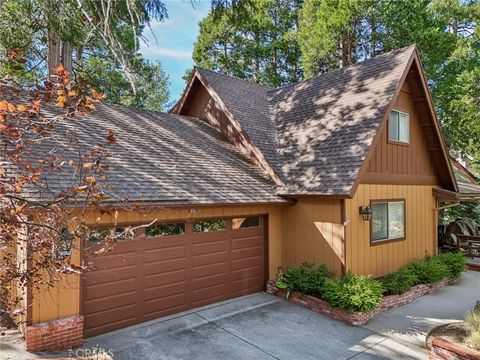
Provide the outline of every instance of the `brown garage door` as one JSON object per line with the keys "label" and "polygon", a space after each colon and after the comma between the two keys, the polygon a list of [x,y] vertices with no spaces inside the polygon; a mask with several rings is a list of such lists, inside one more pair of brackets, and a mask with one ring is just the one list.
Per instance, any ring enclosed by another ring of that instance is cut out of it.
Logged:
{"label": "brown garage door", "polygon": [[[179,222],[154,225],[150,227],[137,230],[137,235],[119,242],[109,255],[90,257],[91,270],[85,274],[82,284],[82,311],[85,317],[85,336],[88,337],[152,319],[219,301],[260,291],[264,288],[265,278],[265,232],[264,219],[260,217],[241,217],[232,219],[211,219],[194,221],[185,223]],[[96,230],[90,237],[91,242],[101,237],[101,231]]]}

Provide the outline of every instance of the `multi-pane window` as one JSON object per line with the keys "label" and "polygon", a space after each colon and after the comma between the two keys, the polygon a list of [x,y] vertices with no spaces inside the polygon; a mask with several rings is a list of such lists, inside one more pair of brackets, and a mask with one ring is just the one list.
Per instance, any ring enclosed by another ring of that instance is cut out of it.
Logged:
{"label": "multi-pane window", "polygon": [[181,235],[185,233],[185,223],[162,223],[158,224],[154,224],[147,227],[145,233],[147,237],[168,236],[177,235]]}
{"label": "multi-pane window", "polygon": [[225,219],[214,219],[210,220],[203,220],[195,221],[194,224],[193,229],[194,233],[208,232],[221,231],[225,230],[226,226],[226,224]]}
{"label": "multi-pane window", "polygon": [[372,202],[372,208],[373,212],[372,217],[372,242],[379,242],[387,240],[402,239],[405,237],[405,200],[396,201],[376,201]]}
{"label": "multi-pane window", "polygon": [[236,218],[232,219],[232,226],[233,230],[245,228],[258,227],[260,226],[260,219],[257,215],[253,217],[248,217]]}
{"label": "multi-pane window", "polygon": [[131,240],[135,238],[135,230],[131,228],[116,227],[118,228],[89,229],[86,238],[88,243],[94,244],[98,244],[104,241],[109,235],[113,235],[116,239],[120,241],[127,240]]}
{"label": "multi-pane window", "polygon": [[407,113],[401,112],[397,110],[392,110],[390,114],[389,123],[389,140],[405,143],[409,143],[409,116]]}

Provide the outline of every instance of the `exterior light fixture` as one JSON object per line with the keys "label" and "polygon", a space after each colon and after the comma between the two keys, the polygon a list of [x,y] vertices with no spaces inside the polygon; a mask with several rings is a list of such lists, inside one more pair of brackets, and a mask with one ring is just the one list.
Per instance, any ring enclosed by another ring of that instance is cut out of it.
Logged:
{"label": "exterior light fixture", "polygon": [[372,209],[367,206],[361,206],[363,207],[359,207],[359,212],[362,217],[363,220],[365,221],[369,221],[372,219],[372,215],[373,213]]}
{"label": "exterior light fixture", "polygon": [[190,208],[189,211],[190,214],[194,214],[199,213],[200,210],[197,208]]}

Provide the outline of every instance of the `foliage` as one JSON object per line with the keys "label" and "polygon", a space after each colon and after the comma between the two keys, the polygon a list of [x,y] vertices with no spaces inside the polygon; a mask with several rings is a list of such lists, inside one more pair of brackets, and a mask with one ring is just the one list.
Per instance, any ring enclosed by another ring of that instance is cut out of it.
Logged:
{"label": "foliage", "polygon": [[207,17],[200,22],[200,33],[194,47],[193,56],[194,62],[198,66],[223,72],[236,77],[271,86],[277,86],[292,82],[296,82],[302,78],[302,71],[300,65],[300,50],[297,43],[296,36],[298,25],[298,10],[301,4],[300,0],[260,0],[254,1],[240,0],[235,3],[216,3]]}
{"label": "foliage", "polygon": [[321,0],[306,0],[301,11],[301,17],[299,35],[301,52],[306,76],[310,77],[320,72],[324,72],[350,65],[365,57],[364,52],[369,50],[362,47],[362,33],[369,18],[370,11],[375,1],[368,0],[356,1],[358,0],[349,1],[337,0],[333,1]]}
{"label": "foliage", "polygon": [[323,287],[326,280],[330,275],[327,267],[323,264],[317,266],[313,263],[303,262],[299,268],[290,268],[280,275],[279,279],[277,279],[277,286],[280,288],[287,289],[288,293],[292,291],[298,291],[302,293],[321,297],[323,293]]}
{"label": "foliage", "polygon": [[417,260],[409,264],[408,267],[412,274],[416,277],[416,281],[414,285],[421,284],[428,284],[440,281],[448,276],[448,272],[447,268],[441,260],[436,257],[427,257],[429,258]]}
{"label": "foliage", "polygon": [[452,279],[456,279],[460,277],[462,273],[465,269],[465,257],[460,253],[443,253],[435,257],[447,268],[448,277]]}
{"label": "foliage", "polygon": [[476,350],[480,350],[480,308],[477,304],[474,309],[467,313],[465,318],[465,322],[470,326],[471,330],[470,334],[466,340],[469,345]]}
{"label": "foliage", "polygon": [[441,210],[440,215],[440,223],[447,225],[458,219],[469,219],[474,221],[478,224],[480,224],[480,205],[478,201],[472,201],[468,202],[462,202],[457,206]]}
{"label": "foliage", "polygon": [[469,154],[474,157],[473,164],[480,164],[480,123],[477,116],[480,111],[479,95],[480,91],[480,34],[477,30],[480,14],[480,2],[476,0],[403,0],[305,0],[300,15],[300,26],[298,36],[305,76],[309,77],[369,58],[390,50],[414,44],[418,47],[432,92],[437,112],[450,150]]}
{"label": "foliage", "polygon": [[134,69],[132,73],[133,80],[136,90],[135,94],[131,91],[130,84],[122,72],[112,61],[106,60],[98,56],[92,56],[87,59],[82,67],[79,71],[79,75],[89,84],[106,95],[107,102],[117,104],[156,111],[160,111],[165,110],[169,99],[168,78],[161,68],[160,63],[153,63],[140,57],[133,64]]}
{"label": "foliage", "polygon": [[[91,211],[112,212],[101,203],[106,199],[108,159],[112,156],[109,150],[116,142],[116,135],[106,128],[103,136],[99,132],[96,144],[80,144],[77,138],[74,124],[80,123],[83,116],[95,110],[95,104],[103,100],[103,94],[90,90],[81,82],[72,81],[70,73],[60,66],[55,69],[55,82],[35,83],[26,88],[19,88],[12,81],[7,85],[0,81],[0,144],[2,151],[0,173],[0,294],[0,301],[10,313],[16,313],[16,308],[26,293],[19,290],[28,286],[39,288],[53,286],[63,273],[80,273],[85,267],[72,261],[70,249],[75,251],[86,230],[85,220]],[[98,252],[106,252],[123,234],[113,231],[105,240]],[[52,187],[48,180],[52,175],[66,180]],[[11,61],[22,63],[21,53],[13,53],[8,56]]]}
{"label": "foliage", "polygon": [[[168,15],[163,2],[159,0],[148,0],[144,1],[130,0],[117,1],[105,0],[69,0],[60,2],[47,0],[2,0],[0,5],[0,59],[5,60],[6,55],[14,50],[22,52],[26,61],[18,66],[9,66],[4,60],[0,65],[0,78],[12,78],[19,82],[28,83],[36,79],[46,76],[48,68],[53,69],[58,63],[47,65],[47,60],[51,62],[61,61],[47,56],[48,44],[59,43],[72,58],[72,71],[77,76],[84,76],[92,86],[113,96],[107,101],[120,104],[138,106],[158,111],[165,104],[166,88],[168,81],[159,64],[149,63],[138,54],[139,44],[143,31],[152,19],[161,21]],[[63,64],[68,71],[70,64],[67,57]]]}
{"label": "foliage", "polygon": [[383,290],[381,282],[374,280],[362,275],[355,275],[349,272],[337,280],[327,279],[324,286],[324,293],[323,298],[332,305],[343,309],[349,312],[354,312],[358,311],[363,312],[370,312],[377,308],[381,303],[383,296]]}
{"label": "foliage", "polygon": [[384,295],[402,294],[411,288],[415,284],[418,282],[416,275],[412,271],[410,267],[404,266],[397,270],[386,275],[380,279],[382,283],[384,291]]}

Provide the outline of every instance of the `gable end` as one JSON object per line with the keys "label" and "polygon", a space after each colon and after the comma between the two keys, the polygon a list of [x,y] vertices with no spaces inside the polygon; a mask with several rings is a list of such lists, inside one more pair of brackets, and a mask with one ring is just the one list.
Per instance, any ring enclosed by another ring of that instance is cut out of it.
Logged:
{"label": "gable end", "polygon": [[[408,66],[381,124],[359,175],[358,183],[371,184],[427,185],[438,186],[456,192],[456,184],[446,148],[433,107],[431,97],[423,73],[423,69],[419,60],[417,51],[413,51],[411,62]],[[409,143],[402,143],[392,141],[389,134],[389,119],[392,109],[409,114]]]}

